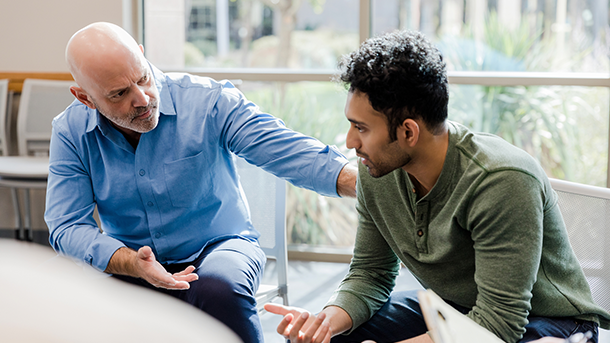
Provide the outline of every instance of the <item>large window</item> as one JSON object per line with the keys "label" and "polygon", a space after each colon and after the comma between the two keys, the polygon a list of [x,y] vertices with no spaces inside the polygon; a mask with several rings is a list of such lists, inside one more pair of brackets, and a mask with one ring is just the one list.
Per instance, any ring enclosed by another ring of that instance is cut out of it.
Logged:
{"label": "large window", "polygon": [[[478,131],[491,132],[524,149],[541,163],[549,176],[599,186],[608,185],[609,73],[610,28],[608,24],[609,0],[250,0],[144,0],[145,45],[148,59],[164,70],[185,70],[207,76],[237,80],[242,91],[264,110],[281,118],[292,128],[343,148],[348,125],[343,116],[346,91],[330,81],[338,59],[356,48],[360,42],[370,36],[397,29],[421,30],[440,48],[448,64],[450,85],[449,117]],[[353,200],[327,199],[310,192],[290,187],[288,198],[288,236],[291,243],[312,246],[349,247],[353,242],[356,220]]]}
{"label": "large window", "polygon": [[608,0],[602,0],[397,0],[372,0],[372,31],[374,35],[396,29],[406,29],[419,30],[435,41],[448,61],[449,70],[490,71],[545,71],[608,72]]}

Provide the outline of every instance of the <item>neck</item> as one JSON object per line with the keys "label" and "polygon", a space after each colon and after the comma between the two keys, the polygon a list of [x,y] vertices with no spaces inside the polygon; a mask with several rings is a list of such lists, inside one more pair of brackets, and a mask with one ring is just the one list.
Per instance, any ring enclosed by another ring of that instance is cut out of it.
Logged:
{"label": "neck", "polygon": [[136,149],[139,142],[140,136],[141,138],[141,133],[128,129],[120,127],[121,126],[115,125],[112,121],[111,124],[118,130],[119,130],[134,149],[135,150]]}
{"label": "neck", "polygon": [[447,125],[445,123],[441,129],[437,130],[437,134],[433,134],[426,130],[422,130],[420,136],[417,149],[413,154],[413,158],[412,162],[402,167],[409,175],[415,185],[418,196],[423,196],[427,194],[437,182],[443,167],[448,147],[448,141],[449,137]]}

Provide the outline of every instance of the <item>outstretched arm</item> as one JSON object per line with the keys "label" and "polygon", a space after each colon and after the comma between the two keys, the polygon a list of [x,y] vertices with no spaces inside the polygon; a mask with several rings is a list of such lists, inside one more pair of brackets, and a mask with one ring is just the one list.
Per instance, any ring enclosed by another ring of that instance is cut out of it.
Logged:
{"label": "outstretched arm", "polygon": [[348,163],[344,166],[339,175],[337,181],[337,192],[339,196],[344,197],[356,197],[356,183],[358,172],[356,167]]}
{"label": "outstretched arm", "polygon": [[162,265],[156,260],[151,248],[146,245],[137,251],[124,247],[117,250],[112,256],[105,271],[106,273],[125,275],[143,279],[158,288],[173,289],[177,290],[191,288],[189,283],[198,279],[198,275],[193,273],[196,267],[190,266],[178,273],[172,274],[166,271]]}

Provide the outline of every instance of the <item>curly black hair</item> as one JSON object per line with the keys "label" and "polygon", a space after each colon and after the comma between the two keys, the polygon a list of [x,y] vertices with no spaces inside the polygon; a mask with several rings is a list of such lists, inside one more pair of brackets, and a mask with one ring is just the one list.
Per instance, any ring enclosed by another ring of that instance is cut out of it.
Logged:
{"label": "curly black hair", "polygon": [[438,49],[429,42],[421,33],[413,31],[396,31],[366,40],[359,49],[344,57],[339,63],[340,74],[338,80],[349,86],[349,92],[359,91],[367,94],[372,107],[386,116],[391,140],[396,140],[396,130],[407,118],[420,118],[431,132],[435,132],[447,118],[447,106],[449,97],[446,65]]}

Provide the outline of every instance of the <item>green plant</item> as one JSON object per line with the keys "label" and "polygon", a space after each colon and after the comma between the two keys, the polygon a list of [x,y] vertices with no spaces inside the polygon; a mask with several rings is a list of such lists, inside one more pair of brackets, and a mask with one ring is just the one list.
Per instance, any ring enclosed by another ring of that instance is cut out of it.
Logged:
{"label": "green plant", "polygon": [[[450,87],[450,119],[463,123],[474,130],[493,133],[524,149],[539,161],[549,176],[601,186],[606,184],[608,127],[607,115],[601,115],[600,111],[604,108],[607,114],[607,90],[601,88],[522,86],[507,87],[491,86],[454,86]],[[493,11],[486,22],[483,41],[476,42],[467,27],[465,38],[445,39],[438,44],[449,61],[450,68],[458,70],[494,71],[565,70],[574,68],[589,53],[585,50],[571,56],[569,62],[557,55],[552,38],[543,38],[541,28],[530,28],[527,20],[521,20],[521,25],[512,31],[503,27]]]}

